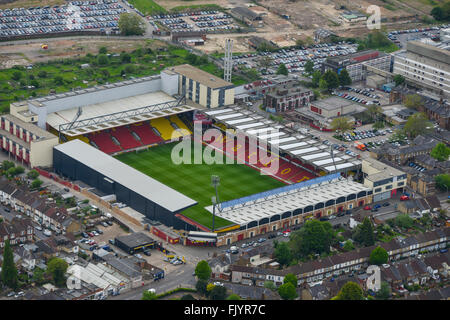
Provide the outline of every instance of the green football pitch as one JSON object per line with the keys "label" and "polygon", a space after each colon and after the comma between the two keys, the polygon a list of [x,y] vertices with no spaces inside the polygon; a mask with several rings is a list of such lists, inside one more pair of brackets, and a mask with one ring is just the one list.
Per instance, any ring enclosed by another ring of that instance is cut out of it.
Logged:
{"label": "green football pitch", "polygon": [[[117,159],[170,187],[198,202],[198,204],[183,211],[182,214],[208,228],[212,228],[212,214],[207,211],[205,207],[211,205],[211,197],[215,195],[214,189],[211,185],[211,175],[218,175],[220,178],[220,185],[218,189],[219,200],[222,202],[246,196],[284,186],[285,184],[267,175],[260,175],[259,171],[242,164],[183,164],[177,165],[172,162],[171,157],[172,148],[176,145],[173,143],[160,146],[154,147],[142,152],[132,152],[126,153],[116,156]],[[219,228],[234,224],[224,219],[217,217],[215,219],[215,228]]]}

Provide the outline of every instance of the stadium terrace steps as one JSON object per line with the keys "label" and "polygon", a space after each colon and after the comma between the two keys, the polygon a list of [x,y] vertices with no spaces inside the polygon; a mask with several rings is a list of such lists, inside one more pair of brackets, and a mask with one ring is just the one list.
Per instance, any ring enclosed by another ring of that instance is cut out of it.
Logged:
{"label": "stadium terrace steps", "polygon": [[124,126],[120,127],[111,129],[111,135],[115,138],[116,138],[120,145],[124,150],[131,149],[142,146],[140,142],[136,140],[127,127]]}
{"label": "stadium terrace steps", "polygon": [[144,145],[149,145],[164,141],[163,140],[163,139],[154,132],[148,123],[145,122],[138,125],[134,125],[129,128],[134,132],[134,133],[138,135]]}
{"label": "stadium terrace steps", "polygon": [[173,138],[177,138],[182,137],[182,134],[178,132],[172,126],[168,119],[162,117],[162,118],[151,119],[150,122],[153,127],[157,129],[163,139],[167,141],[168,140],[172,140]]}
{"label": "stadium terrace steps", "polygon": [[88,136],[91,141],[102,151],[109,154],[121,151],[121,147],[114,143],[108,131],[99,131],[101,132],[91,133]]}

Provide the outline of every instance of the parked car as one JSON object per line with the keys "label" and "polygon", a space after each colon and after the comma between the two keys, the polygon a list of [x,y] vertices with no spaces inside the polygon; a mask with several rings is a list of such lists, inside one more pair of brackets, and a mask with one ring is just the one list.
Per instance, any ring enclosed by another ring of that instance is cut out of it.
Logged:
{"label": "parked car", "polygon": [[400,197],[400,201],[405,201],[410,199],[409,196],[405,195],[403,195]]}
{"label": "parked car", "polygon": [[44,235],[47,236],[51,236],[52,234],[51,230],[47,229],[46,228],[43,232]]}
{"label": "parked car", "polygon": [[377,209],[381,208],[381,205],[379,204],[377,204],[372,207],[375,209]]}
{"label": "parked car", "polygon": [[389,202],[385,202],[384,204],[383,202],[383,207],[391,206],[390,205],[390,203]]}
{"label": "parked car", "polygon": [[371,207],[367,205],[367,206],[364,207],[364,210],[371,210]]}

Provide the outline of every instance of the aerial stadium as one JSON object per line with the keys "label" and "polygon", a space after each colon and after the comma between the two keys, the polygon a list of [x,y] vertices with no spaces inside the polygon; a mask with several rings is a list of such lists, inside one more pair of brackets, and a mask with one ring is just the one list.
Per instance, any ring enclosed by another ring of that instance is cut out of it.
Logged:
{"label": "aerial stadium", "polygon": [[[334,152],[320,142],[234,104],[235,88],[233,84],[189,65],[181,65],[164,69],[159,75],[130,80],[13,103],[9,115],[1,116],[2,150],[30,167],[46,168],[71,181],[79,181],[107,195],[114,195],[116,200],[149,219],[158,221],[176,230],[214,232],[219,237],[211,237],[219,246],[271,231],[284,229],[315,217],[319,217],[370,203],[372,195],[371,190],[347,178],[349,172],[357,170],[361,165],[360,161],[342,153]],[[201,150],[236,161],[232,164],[174,164],[171,158],[173,147],[184,139],[191,139],[199,122],[203,130],[214,128],[233,137],[232,148],[228,148],[226,138],[202,138],[193,142],[201,145]],[[275,154],[279,164],[277,171],[262,175],[270,164],[259,159],[253,160],[252,146],[269,154]],[[216,208],[212,206],[211,197],[216,195],[210,179],[214,175],[220,177]],[[250,137],[241,143],[234,138],[240,133]]]}

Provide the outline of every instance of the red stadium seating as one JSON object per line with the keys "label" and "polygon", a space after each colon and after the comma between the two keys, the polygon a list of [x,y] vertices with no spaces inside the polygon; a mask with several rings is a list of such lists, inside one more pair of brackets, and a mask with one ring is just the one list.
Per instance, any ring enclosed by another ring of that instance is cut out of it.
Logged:
{"label": "red stadium seating", "polygon": [[[272,175],[285,181],[298,182],[310,179],[316,177],[316,175],[312,174],[293,163],[280,158],[279,159],[279,166],[277,172]],[[250,154],[248,142],[246,143],[245,148],[245,153],[237,152],[241,150],[235,141],[233,152],[232,150],[230,154],[242,161],[263,170],[271,167],[267,167],[259,160],[259,150],[258,152],[256,164],[254,159],[255,155],[250,155],[253,160],[252,163],[249,158]],[[217,141],[204,141],[208,144],[214,147],[224,151],[226,147],[226,143],[220,139]],[[301,164],[301,161],[296,160],[297,163]],[[225,151],[230,152],[230,149]]]}
{"label": "red stadium seating", "polygon": [[95,143],[101,151],[102,151],[109,154],[121,151],[122,150],[119,146],[114,143],[108,131],[99,131],[101,132],[91,133],[88,135],[89,139]]}
{"label": "red stadium seating", "polygon": [[130,132],[127,127],[123,126],[122,127],[114,128],[111,131],[111,135],[115,137],[119,142],[121,146],[124,150],[131,149],[141,146],[143,145],[138,141],[135,138]]}
{"label": "red stadium seating", "polygon": [[134,132],[139,136],[141,140],[144,145],[149,145],[163,141],[162,138],[155,134],[148,123],[144,122],[145,123],[141,123],[130,126],[130,130]]}

